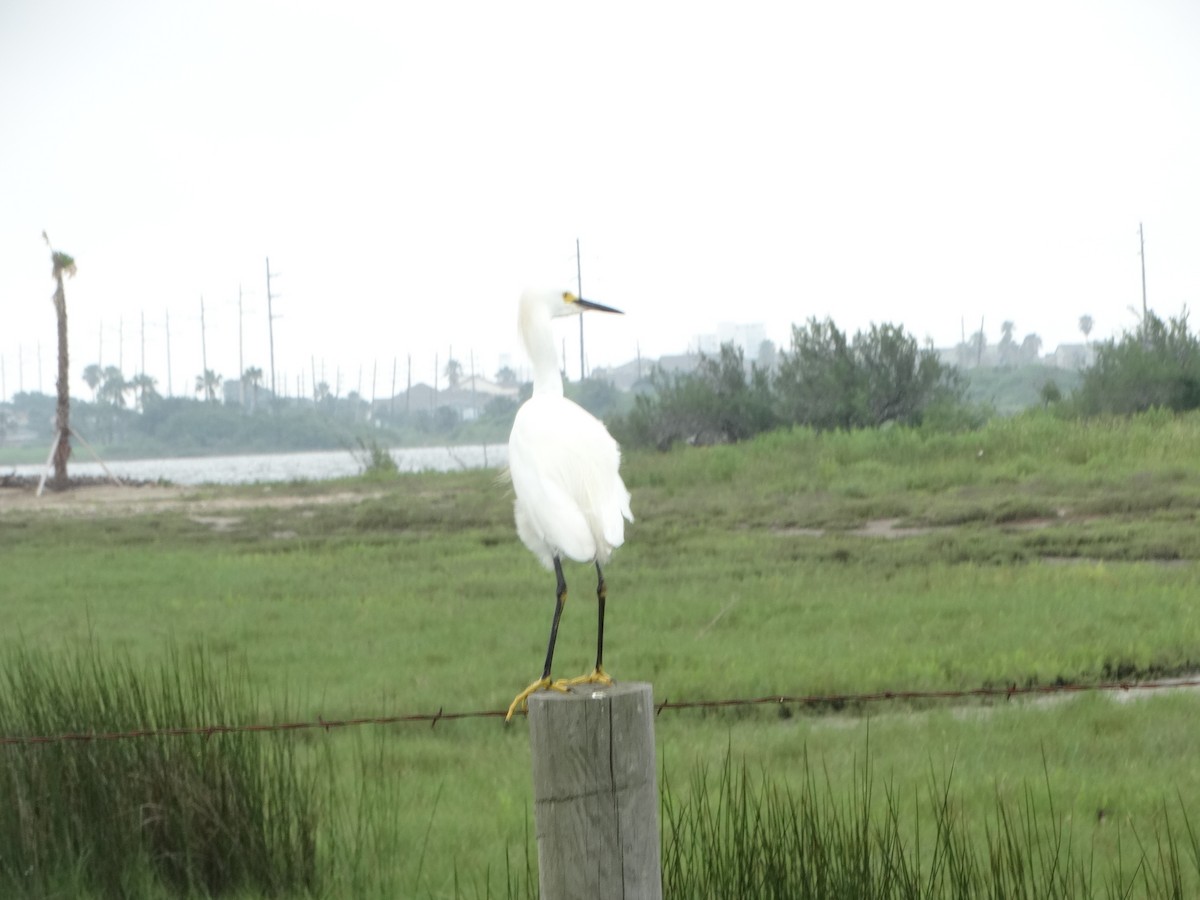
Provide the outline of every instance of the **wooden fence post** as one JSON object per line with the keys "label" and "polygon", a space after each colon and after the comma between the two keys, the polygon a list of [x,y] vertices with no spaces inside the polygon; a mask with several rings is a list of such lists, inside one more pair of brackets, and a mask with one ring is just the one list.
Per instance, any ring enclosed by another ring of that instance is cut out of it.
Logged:
{"label": "wooden fence post", "polygon": [[662,895],[652,687],[646,683],[619,683],[608,686],[583,684],[566,693],[543,691],[530,696],[528,703],[540,888],[542,900],[608,900],[661,900]]}

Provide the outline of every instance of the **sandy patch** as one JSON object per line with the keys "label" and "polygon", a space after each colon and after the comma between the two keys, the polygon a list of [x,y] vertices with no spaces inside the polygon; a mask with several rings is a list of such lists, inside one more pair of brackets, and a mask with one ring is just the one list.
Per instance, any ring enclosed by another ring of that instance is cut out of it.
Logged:
{"label": "sandy patch", "polygon": [[254,496],[239,495],[219,496],[199,496],[195,488],[165,485],[117,485],[105,483],[81,485],[62,492],[45,491],[40,498],[32,487],[0,487],[0,516],[39,514],[79,517],[131,516],[183,510],[200,524],[206,524],[218,530],[226,530],[237,524],[238,519],[224,514],[249,509],[292,509],[298,507],[354,504],[384,496],[382,492],[360,493],[343,491],[314,495],[297,495],[282,493]]}
{"label": "sandy patch", "polygon": [[891,518],[885,519],[870,520],[858,528],[842,532],[835,532],[822,528],[787,527],[771,529],[773,534],[780,536],[786,536],[820,538],[832,533],[841,533],[859,537],[889,539],[895,539],[926,535],[945,529],[933,526],[921,526],[903,527],[899,525],[900,519]]}

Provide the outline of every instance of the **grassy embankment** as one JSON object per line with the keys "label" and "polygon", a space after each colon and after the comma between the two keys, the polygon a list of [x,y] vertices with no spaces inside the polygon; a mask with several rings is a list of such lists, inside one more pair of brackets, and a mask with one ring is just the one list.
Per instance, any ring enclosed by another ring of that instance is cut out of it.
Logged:
{"label": "grassy embankment", "polygon": [[[1200,473],[1194,462],[1200,419],[1147,416],[1128,421],[1068,425],[1043,416],[1021,416],[960,437],[897,430],[848,435],[774,434],[746,445],[631,456],[625,466],[638,520],[609,571],[608,667],[617,677],[652,681],[658,698],[691,699],[1083,681],[1189,671],[1200,665],[1200,619],[1197,615]],[[239,506],[198,519],[186,510],[114,518],[0,514],[1,580],[10,642],[65,655],[90,644],[140,660],[162,660],[170,643],[233,656],[265,699],[259,713],[304,716],[501,708],[538,670],[552,603],[552,580],[517,543],[510,524],[510,498],[491,472],[338,483],[359,502],[323,504],[314,485],[198,492],[216,503],[235,496]],[[911,707],[664,714],[657,720],[660,752],[678,794],[696,765],[718,765],[727,752],[782,784],[807,777],[806,757],[836,791],[850,790],[869,739],[873,770],[890,782],[907,821],[929,806],[928,782],[949,782],[956,817],[982,833],[999,800],[1021,803],[1027,787],[1049,786],[1058,823],[1068,822],[1085,858],[1094,849],[1099,869],[1163,825],[1164,807],[1200,796],[1200,774],[1194,765],[1195,698],[1166,695],[1127,703],[1089,696],[1062,703]],[[529,797],[525,727],[482,720],[336,736],[296,736],[316,759],[331,746],[343,788],[363,793],[403,850],[373,862],[406,893],[452,896],[455,884],[502,880],[505,852],[523,858]],[[593,651],[594,609],[587,569],[570,567],[571,594],[556,659],[561,676],[587,669]]]}

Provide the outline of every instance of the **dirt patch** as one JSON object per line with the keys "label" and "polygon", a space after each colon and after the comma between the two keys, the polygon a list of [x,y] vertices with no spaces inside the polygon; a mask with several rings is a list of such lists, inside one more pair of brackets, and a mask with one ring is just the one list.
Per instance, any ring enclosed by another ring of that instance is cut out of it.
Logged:
{"label": "dirt patch", "polygon": [[1200,673],[1191,673],[1179,677],[1155,679],[1147,682],[1131,681],[1125,689],[1066,691],[1043,694],[1022,695],[1011,700],[988,699],[982,702],[969,698],[951,702],[949,706],[939,704],[917,709],[890,709],[880,704],[859,706],[849,711],[814,716],[809,719],[816,727],[832,729],[847,729],[855,727],[866,721],[911,720],[928,717],[948,709],[951,716],[958,720],[978,720],[992,717],[1000,710],[1013,709],[1036,710],[1060,706],[1079,701],[1085,695],[1100,695],[1117,704],[1126,704],[1159,696],[1173,694],[1200,695]]}
{"label": "dirt patch", "polygon": [[[1077,566],[1096,566],[1114,562],[1115,561],[1096,557],[1081,556],[1077,557],[1053,556],[1041,556],[1041,560],[1045,565],[1062,567]],[[1128,561],[1146,564],[1150,564],[1169,569],[1178,568],[1185,568],[1194,564],[1194,560],[1186,559],[1160,559],[1147,558]]]}
{"label": "dirt patch", "polygon": [[100,514],[111,515],[131,515],[178,507],[187,495],[187,490],[180,487],[157,485],[114,485],[110,481],[97,484],[82,484],[61,492],[46,489],[40,497],[36,495],[36,485],[22,485],[0,489],[0,515],[15,513],[39,513],[55,515],[87,516]]}
{"label": "dirt patch", "polygon": [[900,527],[898,518],[871,520],[860,528],[847,533],[854,535],[873,538],[894,539],[927,535],[933,533],[936,529],[931,526]]}
{"label": "dirt patch", "polygon": [[133,516],[183,510],[200,524],[210,525],[217,530],[227,530],[237,524],[238,518],[222,514],[252,509],[292,509],[298,507],[354,504],[384,496],[382,492],[360,493],[345,491],[314,495],[280,493],[262,496],[229,495],[201,496],[192,488],[157,484],[121,485],[105,482],[80,484],[62,492],[46,490],[40,497],[36,496],[36,484],[0,487],[0,517],[15,514],[55,515],[77,517]]}
{"label": "dirt patch", "polygon": [[226,532],[232,530],[243,521],[242,517],[232,516],[198,516],[194,515],[189,517],[189,520],[197,524],[209,526],[214,532]]}
{"label": "dirt patch", "polygon": [[859,528],[842,532],[832,532],[828,529],[820,528],[790,527],[772,529],[772,533],[779,536],[789,536],[819,538],[831,533],[842,533],[854,536],[881,539],[894,539],[926,535],[944,529],[934,526],[900,526],[900,519],[890,518],[884,519],[870,520]]}

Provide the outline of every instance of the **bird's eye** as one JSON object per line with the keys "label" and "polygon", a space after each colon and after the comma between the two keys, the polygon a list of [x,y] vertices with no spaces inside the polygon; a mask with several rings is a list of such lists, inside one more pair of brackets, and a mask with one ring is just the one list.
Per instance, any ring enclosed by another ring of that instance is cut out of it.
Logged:
{"label": "bird's eye", "polygon": [[568,291],[564,291],[562,296],[564,302],[568,304],[576,302],[576,298],[572,293]]}

